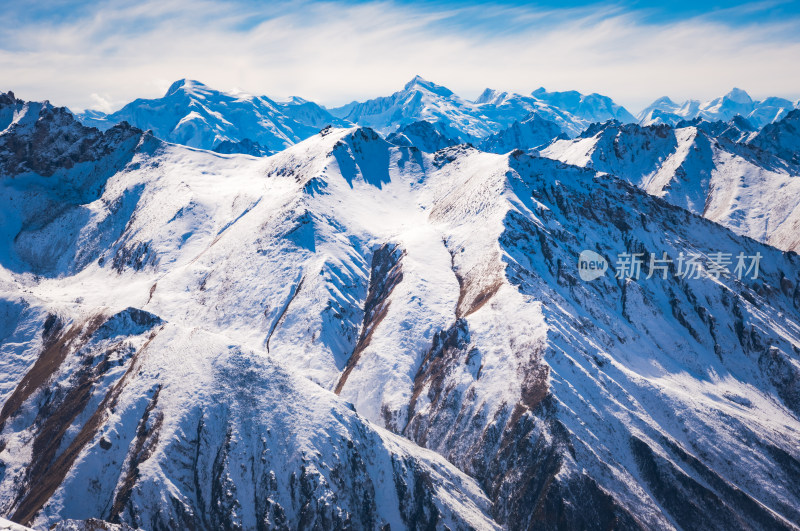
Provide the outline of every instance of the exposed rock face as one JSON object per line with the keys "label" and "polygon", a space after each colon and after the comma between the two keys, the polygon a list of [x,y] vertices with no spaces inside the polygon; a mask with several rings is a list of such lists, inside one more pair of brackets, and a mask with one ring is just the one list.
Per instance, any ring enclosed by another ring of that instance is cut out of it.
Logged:
{"label": "exposed rock face", "polygon": [[800,166],[800,109],[789,112],[782,120],[766,125],[750,142],[750,144],[763,150],[772,153],[796,166]]}
{"label": "exposed rock face", "polygon": [[[800,521],[798,434],[800,430],[800,260],[652,195],[613,175],[516,150],[501,156],[461,144],[428,153],[416,147],[392,145],[371,129],[328,129],[271,157],[225,156],[144,138],[95,195],[60,197],[48,189],[18,188],[22,173],[4,175],[0,204],[4,219],[0,243],[0,513],[36,527],[90,518],[147,529],[598,529],[709,528],[795,529]],[[639,128],[606,123],[569,144],[585,148],[586,166],[606,164],[618,169],[664,168],[645,146],[687,151],[683,162],[721,156],[712,137],[691,126],[692,142],[670,127]],[[717,253],[733,255],[761,256],[758,276],[712,275],[710,263]],[[580,281],[577,259],[587,248],[608,261],[608,272],[591,282]],[[68,179],[106,164],[101,156],[48,176]],[[695,254],[703,274],[683,279],[676,258]],[[626,275],[619,256],[641,254],[642,276]],[[671,257],[663,273],[648,276],[649,258]],[[45,221],[34,221],[43,197],[52,205]]]}
{"label": "exposed rock face", "polygon": [[736,232],[785,250],[800,250],[800,178],[800,169],[792,155],[796,139],[794,122],[800,114],[792,112],[783,120],[766,127],[758,134],[742,119],[734,119],[729,123],[710,123],[699,120],[679,123],[675,128],[663,124],[644,127],[634,124],[623,125],[617,122],[593,125],[574,140],[559,140],[540,151],[543,155],[568,163],[591,168],[620,177],[653,195],[726,226]]}
{"label": "exposed rock face", "polygon": [[229,154],[239,153],[254,156],[267,156],[273,153],[256,142],[246,138],[240,141],[236,142],[227,140],[219,143],[212,150],[218,153]]}
{"label": "exposed rock face", "polygon": [[400,127],[397,131],[387,136],[387,141],[395,145],[408,147],[413,146],[425,152],[432,153],[444,148],[459,144],[460,142],[454,138],[448,137],[449,133],[441,123],[434,124],[426,121],[420,121],[404,126]]}
{"label": "exposed rock face", "polygon": [[560,127],[555,123],[545,119],[534,113],[532,116],[520,122],[514,122],[509,128],[499,132],[483,140],[480,145],[482,150],[495,153],[507,153],[516,149],[525,150],[541,148],[549,144],[557,138],[566,138]]}
{"label": "exposed rock face", "polygon": [[106,179],[118,171],[129,161],[134,149],[144,136],[143,132],[124,122],[103,133],[98,130],[81,125],[66,108],[56,108],[47,103],[23,102],[10,93],[0,95],[0,168],[0,173],[5,179],[26,177],[33,175],[48,178],[41,181],[44,186],[63,195],[71,193],[81,195],[81,199],[96,199]]}

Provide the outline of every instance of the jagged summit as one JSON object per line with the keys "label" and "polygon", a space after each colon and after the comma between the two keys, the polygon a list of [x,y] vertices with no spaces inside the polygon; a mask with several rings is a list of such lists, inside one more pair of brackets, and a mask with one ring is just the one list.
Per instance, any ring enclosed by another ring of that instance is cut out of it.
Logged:
{"label": "jagged summit", "polygon": [[[557,133],[557,107],[513,94],[497,106],[432,97],[414,112],[492,111],[495,125],[530,106],[536,109],[490,137],[500,154],[462,144],[425,151],[455,141],[440,119],[402,125],[392,144],[366,125],[325,128],[269,157],[221,154],[140,136],[121,124],[103,134],[50,107],[0,132],[0,155],[10,161],[0,181],[0,509],[20,522],[45,530],[65,518],[101,518],[146,529],[618,529],[794,529],[800,520],[798,353],[800,347],[799,258],[775,248],[797,242],[797,176],[778,172],[790,164],[757,148],[711,136],[702,121],[680,128],[604,122],[591,137],[557,140],[539,156],[516,147]],[[55,175],[64,183],[86,184],[92,194],[64,197],[63,186],[45,188],[44,167],[15,164],[32,147],[47,160],[46,145],[66,159]],[[362,104],[367,116],[408,109],[432,92],[416,92]],[[603,275],[587,282],[579,271],[584,250],[607,262]],[[759,275],[735,277],[738,254],[760,258]],[[797,129],[798,111],[775,125],[778,140]],[[649,277],[646,255],[672,263]],[[635,275],[622,258],[641,253],[641,275]],[[714,276],[711,263],[731,258],[730,273]],[[697,277],[689,276],[678,257],[691,257]],[[787,240],[761,238],[775,227]],[[101,136],[109,149],[86,150]],[[32,112],[43,106],[15,100]]]}
{"label": "jagged summit", "polygon": [[623,107],[615,103],[611,98],[595,93],[584,95],[577,91],[549,92],[541,87],[531,93],[534,98],[564,110],[579,118],[583,119],[589,122],[599,122],[611,119],[616,119],[626,123],[635,121],[634,117]]}
{"label": "jagged summit", "polygon": [[210,91],[211,89],[206,85],[198,81],[185,78],[173,82],[167,90],[165,96],[169,96],[181,91],[188,93],[191,93],[195,91]]}
{"label": "jagged summit", "polygon": [[[755,137],[752,125],[744,118],[710,122],[700,117],[679,122],[675,127],[662,123],[646,126],[608,122],[591,126],[578,139],[555,142],[541,152],[546,156],[568,163],[600,170],[625,179],[650,194],[723,225],[736,232],[789,251],[800,251],[800,186],[798,162],[793,156],[800,146],[791,123],[795,112],[800,119],[800,111],[793,111],[784,120],[764,127]],[[753,147],[759,148],[763,153],[755,155]]]}
{"label": "jagged summit", "polygon": [[653,102],[652,106],[660,107],[661,106],[676,107],[677,105],[670,97],[666,96],[662,96]]}
{"label": "jagged summit", "polygon": [[643,125],[650,125],[656,123],[665,123],[674,125],[683,120],[691,120],[698,117],[711,122],[718,121],[727,122],[737,115],[745,117],[758,128],[778,120],[795,107],[792,102],[783,98],[769,97],[759,101],[754,101],[747,92],[739,88],[734,88],[725,95],[708,101],[688,100],[679,104],[666,97],[659,98],[643,110],[638,116],[638,121]]}
{"label": "jagged summit", "polygon": [[164,97],[152,99],[137,99],[110,115],[94,112],[86,112],[76,116],[85,124],[105,129],[124,120],[143,129],[151,129],[156,136],[168,141],[204,149],[212,149],[224,142],[234,144],[246,140],[256,143],[269,152],[279,151],[314,134],[323,126],[329,124],[344,125],[321,107],[313,103],[297,99],[282,103],[274,101],[264,96],[256,97],[239,93],[232,93],[215,90],[200,82],[187,79],[180,79],[172,84]]}
{"label": "jagged summit", "polygon": [[507,92],[486,88],[478,97],[474,102],[478,104],[482,104],[489,103],[496,104],[503,100],[508,94]]}
{"label": "jagged summit", "polygon": [[724,98],[733,102],[745,104],[749,104],[753,103],[753,101],[749,94],[745,90],[735,87],[725,95]]}
{"label": "jagged summit", "polygon": [[428,91],[442,97],[449,97],[455,95],[452,91],[445,87],[432,82],[425,79],[419,75],[415,75],[404,87],[405,92],[417,89],[420,89]]}

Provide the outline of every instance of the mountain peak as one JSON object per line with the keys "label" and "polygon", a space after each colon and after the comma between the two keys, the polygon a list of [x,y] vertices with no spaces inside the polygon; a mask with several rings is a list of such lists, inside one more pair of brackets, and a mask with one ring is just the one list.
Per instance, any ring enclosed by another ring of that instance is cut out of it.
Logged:
{"label": "mountain peak", "polygon": [[479,96],[474,102],[478,104],[491,103],[496,103],[507,96],[507,92],[499,91],[494,89],[486,88]]}
{"label": "mountain peak", "polygon": [[747,92],[741,89],[737,88],[733,88],[725,97],[727,99],[733,101],[737,103],[744,103],[748,104],[753,102],[753,101]]}
{"label": "mountain peak", "polygon": [[443,86],[438,85],[423,78],[419,75],[416,75],[405,85],[404,90],[408,91],[416,88],[431,92],[444,97],[448,97],[453,95],[453,92]]}
{"label": "mountain peak", "polygon": [[167,96],[171,95],[181,90],[185,92],[191,92],[195,89],[209,89],[206,85],[198,81],[185,78],[178,80],[171,84],[166,93],[166,97]]}
{"label": "mountain peak", "polygon": [[655,100],[651,106],[651,107],[662,104],[664,104],[672,106],[677,106],[677,104],[668,96],[663,96]]}

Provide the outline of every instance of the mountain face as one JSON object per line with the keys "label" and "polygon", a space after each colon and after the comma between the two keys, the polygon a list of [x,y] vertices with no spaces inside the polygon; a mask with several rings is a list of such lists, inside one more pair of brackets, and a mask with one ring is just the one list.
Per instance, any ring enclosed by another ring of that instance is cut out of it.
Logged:
{"label": "mountain face", "polygon": [[389,134],[404,126],[420,121],[431,122],[441,122],[451,136],[459,136],[459,140],[466,141],[484,137],[496,131],[498,127],[497,123],[489,122],[481,115],[480,107],[474,103],[463,99],[446,88],[416,76],[401,89],[390,96],[377,98],[363,102],[353,102],[344,106],[329,110],[333,115],[347,121],[372,128],[381,133]]}
{"label": "mountain face", "polygon": [[623,123],[635,122],[636,118],[623,107],[613,102],[611,98],[594,93],[589,95],[584,95],[576,91],[554,92],[548,92],[542,87],[532,92],[533,98],[568,112],[574,116],[589,123],[604,122],[610,120],[617,120]]}
{"label": "mountain face", "polygon": [[387,136],[387,142],[395,145],[409,147],[413,146],[424,152],[431,153],[461,143],[456,139],[448,137],[448,132],[445,126],[439,122],[435,123],[424,121],[420,121],[404,126],[400,127],[397,131]]}
{"label": "mountain face", "polygon": [[[413,146],[393,145],[369,128],[327,129],[269,158],[225,155],[168,144],[143,133],[131,154],[124,142],[116,149],[125,165],[105,177],[99,194],[68,203],[37,189],[12,186],[18,174],[3,174],[0,211],[16,222],[3,233],[0,277],[0,514],[33,526],[93,518],[149,529],[421,529],[732,529],[795,529],[800,521],[800,386],[800,258],[738,234],[603,172],[517,151],[496,155],[462,144],[427,153]],[[760,256],[758,275],[719,274],[714,257]],[[626,273],[624,253],[673,259],[649,278]],[[682,130],[615,125],[649,141],[685,146]],[[579,279],[578,256],[587,249],[609,262],[607,273],[590,282]],[[572,144],[599,142],[606,125]],[[698,268],[688,277],[680,258],[688,256]],[[72,180],[76,167],[50,177]],[[40,194],[52,203],[43,219]]]}
{"label": "mountain face", "polygon": [[241,93],[232,94],[214,90],[199,82],[184,79],[174,82],[163,98],[149,100],[137,99],[116,112],[106,115],[93,111],[76,116],[85,124],[105,129],[123,120],[143,130],[152,130],[154,135],[167,141],[203,149],[212,149],[223,142],[237,143],[245,140],[257,143],[271,151],[278,151],[314,134],[327,124],[344,125],[316,104],[297,98],[280,103],[263,96],[257,97]]}
{"label": "mountain face", "polygon": [[666,97],[662,97],[643,110],[638,116],[638,120],[641,125],[646,125],[664,124],[675,125],[682,120],[690,120],[698,118],[711,122],[717,121],[728,122],[736,116],[746,117],[756,128],[760,128],[784,117],[797,106],[790,101],[782,98],[770,97],[760,101],[753,101],[746,92],[735,87],[730,93],[706,102],[701,102],[697,100],[689,100],[679,105]]}
{"label": "mountain face", "polygon": [[236,142],[226,141],[221,142],[211,150],[215,152],[225,154],[231,154],[240,153],[258,157],[271,155],[273,153],[258,143],[246,138]]}
{"label": "mountain face", "polygon": [[96,192],[101,180],[122,167],[127,160],[120,160],[115,151],[130,152],[130,147],[141,141],[144,133],[123,122],[103,133],[95,129],[85,127],[78,123],[65,108],[56,108],[48,103],[23,102],[10,93],[0,94],[0,175],[7,184],[24,186],[34,183],[62,196],[73,195],[83,196]]}
{"label": "mountain face", "polygon": [[767,152],[774,154],[784,160],[796,166],[800,166],[800,110],[795,110],[790,112],[781,120],[767,125],[750,140],[749,144]]}
{"label": "mountain face", "polygon": [[[113,174],[106,174],[106,158],[93,158],[63,171],[37,177],[53,180],[55,191],[87,175],[104,175],[100,195],[63,198],[48,189],[18,186],[28,170],[4,170],[0,196],[0,211],[5,215],[0,280],[0,398],[0,512],[16,521],[46,527],[63,520],[96,518],[148,529],[201,528],[409,528],[492,529],[498,527],[488,515],[491,504],[476,482],[439,456],[369,423],[346,402],[286,364],[288,352],[263,347],[265,336],[253,343],[244,335],[190,322],[180,308],[211,309],[212,301],[158,303],[157,285],[170,292],[162,272],[194,269],[196,246],[224,248],[224,235],[253,209],[270,230],[285,231],[284,218],[273,209],[293,209],[298,185],[286,164],[273,167],[252,157],[228,157],[164,143],[139,131],[140,143],[108,145],[109,158],[128,161]],[[63,131],[82,131],[90,139],[103,134],[78,124],[64,108],[52,113],[46,106],[35,122],[40,133],[29,137],[17,124],[2,132],[3,145],[62,146]],[[251,292],[270,305],[286,294],[258,281]],[[250,248],[268,270],[279,255]],[[273,318],[280,307],[257,309],[257,319]],[[209,278],[197,293],[222,288]],[[248,227],[252,238],[261,239],[266,233]],[[265,325],[250,322],[257,336]],[[45,289],[35,295],[30,290],[34,284]],[[266,177],[281,170],[283,177]]]}
{"label": "mountain face", "polygon": [[515,122],[508,128],[488,137],[481,142],[480,147],[483,151],[495,153],[507,153],[516,149],[525,150],[539,148],[549,144],[556,139],[566,139],[567,137],[556,123],[545,119],[534,113],[527,119],[521,122]]}
{"label": "mountain face", "polygon": [[511,127],[515,122],[522,122],[535,112],[543,119],[556,123],[564,133],[574,137],[593,121],[616,118],[628,121],[636,120],[625,109],[613,103],[609,98],[595,94],[587,96],[575,92],[549,93],[541,89],[528,96],[486,89],[474,102],[463,99],[446,88],[416,76],[403,89],[387,97],[378,98],[361,103],[355,102],[330,111],[334,115],[355,124],[371,127],[381,133],[389,134],[404,126],[418,121],[439,122],[448,130],[448,136],[457,136],[460,141],[476,143],[480,140]]}
{"label": "mountain face", "polygon": [[800,167],[795,163],[781,159],[773,153],[790,153],[797,114],[791,113],[784,122],[778,122],[747,144],[733,142],[725,136],[752,136],[732,124],[695,122],[693,126],[684,122],[677,128],[661,125],[643,127],[635,124],[624,125],[612,122],[590,128],[578,139],[557,141],[542,151],[543,155],[568,163],[590,168],[624,178],[648,193],[719,223],[736,232],[785,250],[800,251]]}

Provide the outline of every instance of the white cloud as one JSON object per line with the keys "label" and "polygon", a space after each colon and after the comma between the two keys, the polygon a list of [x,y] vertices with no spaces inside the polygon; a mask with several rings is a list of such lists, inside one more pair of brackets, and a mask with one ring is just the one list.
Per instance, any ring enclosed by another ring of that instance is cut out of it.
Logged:
{"label": "white cloud", "polygon": [[471,98],[487,86],[527,93],[541,85],[550,89],[605,93],[635,111],[665,93],[675,99],[714,97],[737,85],[755,96],[780,95],[796,98],[800,90],[800,34],[796,20],[767,24],[728,26],[703,17],[663,24],[648,23],[636,15],[619,9],[542,11],[521,7],[424,8],[389,2],[349,4],[312,2],[272,7],[235,6],[220,0],[149,0],[132,7],[113,3],[95,9],[89,16],[55,24],[5,24],[0,35],[0,90],[12,90],[25,99],[45,99],[75,108],[107,108],[138,97],[159,97],[171,81],[183,77],[198,79],[220,90],[241,87],[251,92],[278,97],[297,95],[331,105],[393,92],[418,73]]}
{"label": "white cloud", "polygon": [[107,113],[113,112],[115,106],[113,104],[108,98],[97,94],[98,93],[91,93],[90,96],[93,102],[93,104],[89,106],[89,108]]}

